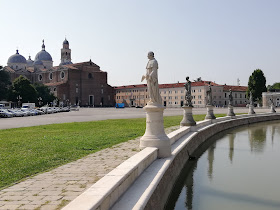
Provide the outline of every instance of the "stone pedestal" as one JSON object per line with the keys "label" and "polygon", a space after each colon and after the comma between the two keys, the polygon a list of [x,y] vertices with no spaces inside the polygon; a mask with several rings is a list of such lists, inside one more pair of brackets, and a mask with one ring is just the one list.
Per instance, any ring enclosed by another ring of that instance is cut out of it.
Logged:
{"label": "stone pedestal", "polygon": [[228,106],[228,111],[227,116],[235,116],[235,114],[233,110],[233,106],[231,105]]}
{"label": "stone pedestal", "polygon": [[149,104],[143,108],[146,112],[146,129],[145,134],[141,137],[140,142],[140,147],[141,149],[147,147],[155,147],[159,149],[158,157],[161,158],[169,157],[171,154],[171,147],[170,140],[166,134],[164,130],[163,119],[163,111],[165,108],[164,106],[156,104]]}
{"label": "stone pedestal", "polygon": [[192,126],[196,125],[196,123],[193,118],[192,112],[192,108],[194,107],[184,106],[182,107],[184,111],[183,112],[183,119],[180,124],[181,127],[186,126]]}
{"label": "stone pedestal", "polygon": [[270,113],[275,113],[276,111],[274,107],[274,105],[271,105]]}
{"label": "stone pedestal", "polygon": [[215,114],[214,116],[213,109],[214,107],[211,105],[206,105],[207,109],[207,113],[205,119],[216,119]]}
{"label": "stone pedestal", "polygon": [[254,107],[253,105],[249,105],[249,110],[248,114],[255,114]]}

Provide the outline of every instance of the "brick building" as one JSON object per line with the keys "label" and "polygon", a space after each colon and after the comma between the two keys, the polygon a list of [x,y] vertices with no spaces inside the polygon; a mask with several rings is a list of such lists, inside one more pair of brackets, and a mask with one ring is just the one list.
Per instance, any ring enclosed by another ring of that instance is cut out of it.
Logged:
{"label": "brick building", "polygon": [[45,49],[45,45],[43,40],[42,50],[36,54],[35,61],[31,60],[30,55],[28,60],[27,60],[17,52],[8,59],[8,65],[3,70],[10,72],[12,81],[19,76],[23,75],[29,79],[33,83],[44,83],[58,99],[61,104],[78,104],[82,106],[114,106],[115,103],[114,98],[115,93],[114,88],[107,84],[107,72],[100,70],[100,67],[91,61],[73,64],[71,61],[71,50],[69,47],[69,42],[65,39],[63,43],[63,47],[61,50],[61,62],[59,66],[52,67],[53,62],[51,56]]}

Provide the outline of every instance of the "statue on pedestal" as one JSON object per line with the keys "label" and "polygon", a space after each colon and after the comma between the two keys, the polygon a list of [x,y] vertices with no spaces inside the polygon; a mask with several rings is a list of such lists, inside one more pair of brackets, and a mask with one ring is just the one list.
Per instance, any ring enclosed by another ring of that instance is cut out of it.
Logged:
{"label": "statue on pedestal", "polygon": [[149,52],[148,54],[148,58],[149,60],[146,67],[146,75],[143,75],[141,81],[142,82],[145,78],[147,82],[148,91],[150,99],[151,100],[147,103],[150,104],[157,104],[161,105],[162,104],[162,100],[159,92],[158,81],[158,63],[156,59],[154,58],[154,54],[153,52]]}
{"label": "statue on pedestal", "polygon": [[212,92],[211,83],[210,81],[208,86],[209,88],[210,89],[206,92],[207,96],[207,105],[211,105],[212,106],[213,105],[212,100]]}
{"label": "statue on pedestal", "polygon": [[158,148],[158,157],[161,158],[169,157],[171,154],[171,146],[169,137],[166,134],[164,130],[163,119],[163,110],[166,108],[162,104],[162,100],[159,92],[158,77],[158,65],[157,61],[154,57],[154,53],[149,51],[148,56],[149,60],[146,67],[146,74],[142,76],[141,83],[145,78],[147,82],[147,87],[149,95],[149,101],[145,107],[142,107],[146,113],[146,128],[145,133],[140,139],[140,148],[142,149],[148,147],[154,147]]}
{"label": "statue on pedestal", "polygon": [[193,107],[192,104],[191,88],[191,80],[190,82],[188,75],[186,78],[186,82],[184,86],[185,86],[185,103],[184,105],[189,107]]}
{"label": "statue on pedestal", "polygon": [[231,105],[232,107],[233,101],[232,90],[230,88],[229,93],[229,105]]}
{"label": "statue on pedestal", "polygon": [[249,99],[250,105],[253,105],[254,102],[253,101],[252,91],[250,91],[250,95]]}

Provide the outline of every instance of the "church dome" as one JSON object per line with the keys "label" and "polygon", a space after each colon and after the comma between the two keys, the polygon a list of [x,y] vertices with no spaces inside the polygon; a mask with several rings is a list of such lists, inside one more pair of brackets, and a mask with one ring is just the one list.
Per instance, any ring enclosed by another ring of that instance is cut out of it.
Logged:
{"label": "church dome", "polygon": [[63,65],[74,64],[70,61],[64,61],[66,62],[62,62],[61,61],[60,66]]}
{"label": "church dome", "polygon": [[13,63],[21,63],[26,64],[27,62],[24,56],[20,55],[18,52],[18,50],[16,50],[16,54],[13,55],[9,57],[8,62],[8,64]]}
{"label": "church dome", "polygon": [[44,39],[43,41],[42,50],[36,54],[35,59],[36,62],[38,60],[43,61],[52,61],[52,58],[50,54],[46,51],[45,50]]}
{"label": "church dome", "polygon": [[27,67],[29,67],[33,66],[34,62],[33,59],[32,61],[30,55],[29,58],[27,61]]}
{"label": "church dome", "polygon": [[40,60],[35,60],[34,63],[34,65],[43,65],[43,62]]}
{"label": "church dome", "polygon": [[68,40],[65,38],[65,41],[64,39],[63,44],[69,44]]}
{"label": "church dome", "polygon": [[43,50],[39,52],[38,52],[35,57],[35,60],[48,61],[52,61],[52,57],[51,56],[47,51]]}

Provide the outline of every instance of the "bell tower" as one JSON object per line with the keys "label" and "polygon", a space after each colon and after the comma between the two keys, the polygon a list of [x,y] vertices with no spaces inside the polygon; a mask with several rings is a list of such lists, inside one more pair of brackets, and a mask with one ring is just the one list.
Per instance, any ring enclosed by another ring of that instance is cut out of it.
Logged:
{"label": "bell tower", "polygon": [[61,50],[61,61],[60,65],[63,65],[72,64],[71,59],[71,49],[69,49],[69,43],[67,39],[65,37],[65,40],[63,42],[63,48]]}

